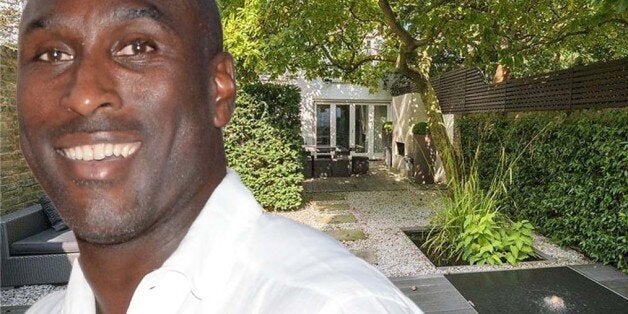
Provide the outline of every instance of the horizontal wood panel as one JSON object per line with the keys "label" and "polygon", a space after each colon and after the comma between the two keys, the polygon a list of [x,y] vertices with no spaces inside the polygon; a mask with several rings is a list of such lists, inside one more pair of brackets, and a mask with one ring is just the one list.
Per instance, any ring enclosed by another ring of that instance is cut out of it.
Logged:
{"label": "horizontal wood panel", "polygon": [[517,111],[552,110],[615,107],[623,107],[628,105],[628,58],[624,58],[615,61],[584,66],[518,79],[513,79],[506,82],[495,84],[489,84],[485,82],[482,73],[476,69],[462,69],[445,73],[437,80],[433,84],[438,96],[443,113],[465,113],[495,111]]}

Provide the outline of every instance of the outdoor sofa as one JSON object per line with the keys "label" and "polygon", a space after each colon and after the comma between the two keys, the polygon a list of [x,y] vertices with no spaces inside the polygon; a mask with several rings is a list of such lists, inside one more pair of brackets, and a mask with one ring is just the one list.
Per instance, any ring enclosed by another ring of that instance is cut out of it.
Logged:
{"label": "outdoor sofa", "polygon": [[40,204],[37,204],[2,216],[0,233],[1,265],[0,281],[2,286],[17,286],[39,284],[63,284],[68,282],[72,263],[79,256],[77,243],[72,231],[68,229],[58,231],[54,229],[53,225]]}

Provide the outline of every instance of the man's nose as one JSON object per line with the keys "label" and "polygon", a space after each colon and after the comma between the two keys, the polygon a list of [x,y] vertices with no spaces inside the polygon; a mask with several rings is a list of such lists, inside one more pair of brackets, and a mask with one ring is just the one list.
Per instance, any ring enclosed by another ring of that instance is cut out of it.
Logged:
{"label": "man's nose", "polygon": [[63,97],[60,102],[62,106],[83,116],[88,116],[102,110],[114,110],[119,109],[122,105],[122,101],[117,93],[113,79],[105,60],[98,60],[95,58],[86,57],[79,60],[73,70],[72,76],[67,86]]}

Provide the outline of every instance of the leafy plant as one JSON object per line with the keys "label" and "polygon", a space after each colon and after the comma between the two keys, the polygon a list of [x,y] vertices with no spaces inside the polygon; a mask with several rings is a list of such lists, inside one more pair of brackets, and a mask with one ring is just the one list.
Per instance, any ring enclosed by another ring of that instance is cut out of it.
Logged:
{"label": "leafy plant", "polygon": [[412,130],[413,135],[426,135],[430,133],[429,128],[429,126],[427,122],[419,122],[415,124],[414,123]]}
{"label": "leafy plant", "polygon": [[391,134],[393,131],[393,122],[391,121],[385,121],[382,126],[382,130],[384,134]]}
{"label": "leafy plant", "polygon": [[[501,163],[498,167],[492,184],[486,191],[480,187],[476,164],[477,158],[473,163],[467,175],[458,180],[454,178],[450,179],[449,185],[450,195],[444,199],[443,210],[439,211],[432,222],[432,228],[426,242],[430,253],[438,257],[445,256],[449,259],[461,259],[471,264],[501,264],[505,262],[514,265],[534,255],[532,236],[533,225],[527,220],[513,223],[505,215],[500,212],[499,198],[502,193],[506,191],[505,176],[510,172],[511,166],[505,167],[505,156],[502,152]],[[479,147],[476,151],[476,157],[479,152]]]}

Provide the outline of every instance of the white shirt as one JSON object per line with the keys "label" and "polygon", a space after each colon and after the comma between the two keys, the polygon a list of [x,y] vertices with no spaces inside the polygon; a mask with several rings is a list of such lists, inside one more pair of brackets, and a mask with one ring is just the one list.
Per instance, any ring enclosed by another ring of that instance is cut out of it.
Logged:
{"label": "white shirt", "polygon": [[[284,218],[265,214],[250,192],[241,182],[237,174],[229,169],[226,176],[216,189],[178,247],[160,268],[146,275],[135,290],[127,313],[418,313],[422,312],[382,274],[371,265],[353,255],[334,239],[318,231]],[[74,264],[67,289],[47,296],[30,308],[28,313],[95,313],[95,298],[77,260]]]}

